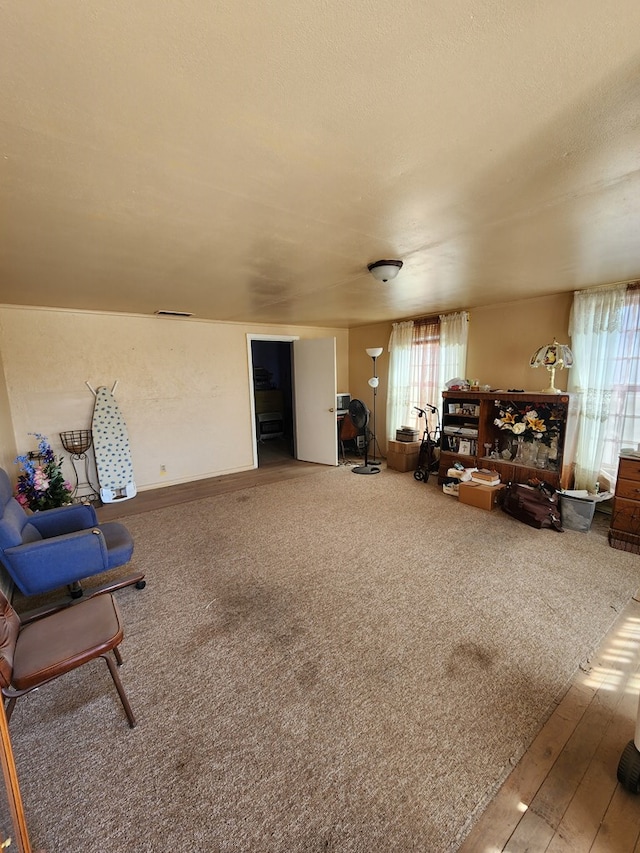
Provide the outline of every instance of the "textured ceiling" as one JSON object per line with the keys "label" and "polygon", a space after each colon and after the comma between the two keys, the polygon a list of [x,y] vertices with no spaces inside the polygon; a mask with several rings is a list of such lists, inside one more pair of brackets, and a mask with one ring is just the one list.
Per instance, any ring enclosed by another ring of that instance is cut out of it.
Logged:
{"label": "textured ceiling", "polygon": [[[0,3],[0,149],[2,216],[0,235],[0,302],[150,314],[159,309],[179,310],[218,320],[346,327],[566,291],[640,277],[640,4],[635,0],[511,0],[274,0],[247,2],[240,0],[84,0],[9,2]],[[405,266],[394,283],[380,284],[367,273],[366,263],[388,257],[404,259]]]}

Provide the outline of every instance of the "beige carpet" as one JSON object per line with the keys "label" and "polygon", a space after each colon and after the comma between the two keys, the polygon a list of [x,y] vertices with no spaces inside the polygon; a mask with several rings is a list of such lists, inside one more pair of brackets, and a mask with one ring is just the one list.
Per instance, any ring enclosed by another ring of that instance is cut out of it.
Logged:
{"label": "beige carpet", "polygon": [[125,589],[117,594],[126,627],[122,677],[140,724],[130,731],[105,666],[99,661],[18,701],[10,729],[32,843],[52,853],[97,853],[101,851],[201,851],[205,853],[291,853],[413,851],[440,853],[456,850],[472,819],[539,730],[579,664],[586,659],[638,585],[639,558],[607,546],[605,521],[597,514],[591,533],[536,531],[503,514],[462,506],[437,488],[389,470],[366,478],[341,467],[300,478],[134,516],[125,520],[136,539],[135,564],[148,572],[146,590]]}

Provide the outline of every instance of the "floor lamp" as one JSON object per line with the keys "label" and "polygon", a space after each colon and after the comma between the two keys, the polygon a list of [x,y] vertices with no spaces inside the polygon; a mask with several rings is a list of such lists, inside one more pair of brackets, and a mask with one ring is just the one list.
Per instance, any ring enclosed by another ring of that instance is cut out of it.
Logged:
{"label": "floor lamp", "polygon": [[377,390],[379,382],[376,365],[377,358],[383,353],[383,347],[366,348],[366,353],[372,358],[373,364],[373,377],[368,380],[368,384],[373,390],[373,427],[372,431],[373,443],[373,459],[370,460],[371,464],[380,464],[376,457],[376,448],[377,444],[376,429],[376,404]]}

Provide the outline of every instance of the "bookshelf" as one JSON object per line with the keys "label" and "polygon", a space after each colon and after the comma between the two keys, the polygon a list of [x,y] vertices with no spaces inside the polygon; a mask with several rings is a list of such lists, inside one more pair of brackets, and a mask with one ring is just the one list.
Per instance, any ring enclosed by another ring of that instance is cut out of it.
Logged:
{"label": "bookshelf", "polygon": [[[466,467],[477,467],[497,471],[503,482],[524,482],[533,478],[550,483],[557,488],[570,488],[573,480],[573,462],[577,416],[577,400],[569,394],[554,395],[531,392],[512,392],[497,390],[490,392],[462,391],[445,391],[442,396],[442,438],[438,478],[440,483],[445,482],[448,470],[457,460]],[[533,457],[534,446],[520,440],[509,429],[502,429],[494,422],[508,412],[519,421],[524,413],[537,411],[554,437],[547,460],[542,458],[546,450]]]}

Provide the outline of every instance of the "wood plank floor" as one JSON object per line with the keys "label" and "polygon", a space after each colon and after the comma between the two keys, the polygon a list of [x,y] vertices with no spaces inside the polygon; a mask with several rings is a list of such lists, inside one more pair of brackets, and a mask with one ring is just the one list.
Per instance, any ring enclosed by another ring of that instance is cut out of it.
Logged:
{"label": "wood plank floor", "polygon": [[106,504],[96,508],[99,521],[106,521],[170,506],[266,484],[308,475],[323,469],[326,466],[297,461],[291,457],[274,453],[261,461],[259,468],[241,472],[139,492],[133,500]]}
{"label": "wood plank floor", "polygon": [[624,609],[596,653],[574,679],[570,688],[535,740],[486,809],[460,848],[459,853],[526,853],[587,853],[640,853],[640,797],[628,792],[617,782],[616,771],[623,748],[634,736],[640,684],[640,601],[633,599]]}
{"label": "wood plank floor", "polygon": [[[640,600],[634,598],[618,617],[595,655],[575,677],[570,688],[533,743],[477,821],[458,853],[587,853],[640,853],[640,797],[627,792],[617,781],[616,772],[622,750],[634,736],[640,686]],[[140,493],[134,501],[98,508],[101,521],[284,479],[312,474],[323,467],[272,454],[274,458],[266,458],[259,469]]]}

